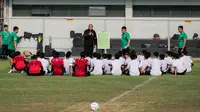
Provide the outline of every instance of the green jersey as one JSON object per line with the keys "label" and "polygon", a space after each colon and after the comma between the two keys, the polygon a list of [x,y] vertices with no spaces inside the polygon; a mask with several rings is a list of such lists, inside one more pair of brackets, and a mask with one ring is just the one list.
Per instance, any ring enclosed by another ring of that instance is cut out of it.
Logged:
{"label": "green jersey", "polygon": [[127,32],[122,34],[121,45],[122,49],[125,49],[126,45],[127,47],[128,42],[130,39],[130,34]]}
{"label": "green jersey", "polygon": [[10,38],[8,40],[8,49],[11,50],[16,50],[15,45],[14,47],[14,42],[18,43],[16,42],[18,42],[18,37],[16,33],[14,32],[12,32]]}
{"label": "green jersey", "polygon": [[9,31],[3,31],[0,33],[0,37],[2,37],[2,44],[4,45],[8,45],[8,40],[10,36],[11,35]]}
{"label": "green jersey", "polygon": [[178,48],[182,48],[184,44],[184,40],[188,38],[187,34],[185,32],[181,32],[178,39]]}

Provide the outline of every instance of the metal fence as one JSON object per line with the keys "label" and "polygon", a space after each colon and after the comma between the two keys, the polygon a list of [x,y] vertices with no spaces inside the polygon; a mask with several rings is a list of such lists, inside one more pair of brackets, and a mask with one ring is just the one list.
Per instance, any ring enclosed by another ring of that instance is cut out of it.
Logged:
{"label": "metal fence", "polygon": [[[35,34],[39,33],[43,33],[44,39],[43,45],[49,45],[49,37],[52,37],[52,47],[63,50],[70,50],[73,45],[72,40],[73,40],[70,36],[70,31],[74,31],[77,33],[83,33],[85,29],[87,29],[88,24],[93,24],[96,32],[105,31],[110,32],[111,39],[121,39],[121,26],[127,26],[127,27],[132,39],[152,39],[154,34],[159,34],[161,40],[168,40],[168,50],[170,50],[170,39],[174,34],[178,34],[177,29],[179,25],[183,25],[186,32],[191,40],[194,34],[195,33],[200,34],[200,18],[135,18],[131,19],[117,18],[97,18],[93,17],[89,18],[89,17],[86,18],[70,17],[65,18],[59,17],[14,17],[12,18],[0,18],[0,22],[4,21],[4,23],[9,25],[10,32],[14,26],[18,26],[20,29],[19,34],[20,36],[24,35],[24,32],[29,32]],[[30,41],[25,41],[19,45],[19,48],[24,49],[35,49],[35,44],[33,40],[28,40]],[[1,22],[0,25],[4,25]]]}

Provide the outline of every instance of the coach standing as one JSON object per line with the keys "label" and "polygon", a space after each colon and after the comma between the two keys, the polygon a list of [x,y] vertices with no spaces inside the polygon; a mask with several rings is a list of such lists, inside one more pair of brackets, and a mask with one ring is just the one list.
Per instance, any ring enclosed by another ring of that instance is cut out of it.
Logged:
{"label": "coach standing", "polygon": [[126,26],[123,26],[121,30],[122,30],[122,34],[121,45],[121,49],[124,50],[130,51],[130,44],[131,40],[130,39],[130,35],[127,31],[127,30]]}
{"label": "coach standing", "polygon": [[91,55],[93,52],[94,47],[96,47],[97,43],[97,38],[96,33],[93,29],[93,25],[91,24],[89,24],[88,29],[84,31],[84,51],[87,55]]}
{"label": "coach standing", "polygon": [[183,26],[179,26],[178,29],[178,30],[180,34],[178,40],[178,51],[179,55],[181,55],[183,51],[187,51],[186,47],[186,43],[188,36],[187,35],[183,30]]}

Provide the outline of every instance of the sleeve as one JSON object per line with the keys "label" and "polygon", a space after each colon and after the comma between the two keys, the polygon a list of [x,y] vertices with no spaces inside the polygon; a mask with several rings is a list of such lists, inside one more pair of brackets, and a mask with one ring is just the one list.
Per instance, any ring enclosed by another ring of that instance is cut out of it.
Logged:
{"label": "sleeve", "polygon": [[14,58],[13,63],[16,64],[16,58]]}
{"label": "sleeve", "polygon": [[50,63],[51,63],[52,67],[54,65],[53,58]]}
{"label": "sleeve", "polygon": [[83,37],[84,35],[84,39],[89,39],[90,36],[88,34],[88,30],[85,30],[84,33]]}
{"label": "sleeve", "polygon": [[63,66],[64,64],[64,60],[62,58],[61,63]]}
{"label": "sleeve", "polygon": [[188,37],[186,33],[185,33],[183,37],[183,39],[187,39]]}
{"label": "sleeve", "polygon": [[130,41],[130,34],[128,32],[126,37],[128,41],[129,39]]}
{"label": "sleeve", "polygon": [[74,63],[76,66],[77,64],[77,58]]}
{"label": "sleeve", "polygon": [[14,41],[17,42],[18,38],[18,36],[16,34],[14,37]]}
{"label": "sleeve", "polygon": [[95,31],[93,31],[94,35],[93,34],[94,40],[94,45],[97,45],[97,36]]}

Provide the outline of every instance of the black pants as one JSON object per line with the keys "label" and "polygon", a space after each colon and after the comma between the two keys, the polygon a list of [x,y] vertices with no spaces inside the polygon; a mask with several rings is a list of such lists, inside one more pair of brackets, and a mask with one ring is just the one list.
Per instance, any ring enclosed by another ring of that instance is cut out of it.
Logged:
{"label": "black pants", "polygon": [[35,74],[29,73],[29,70],[27,70],[27,75],[30,76],[43,76],[45,73],[45,71],[40,71],[40,73]]}
{"label": "black pants", "polygon": [[[180,56],[182,55],[182,48],[178,48],[178,52]],[[187,49],[186,46],[183,50],[185,52],[187,52]]]}
{"label": "black pants", "polygon": [[2,56],[6,57],[8,54],[8,45],[2,45]]}
{"label": "black pants", "polygon": [[187,70],[186,70],[182,73],[177,73],[177,75],[185,75],[185,74]]}

